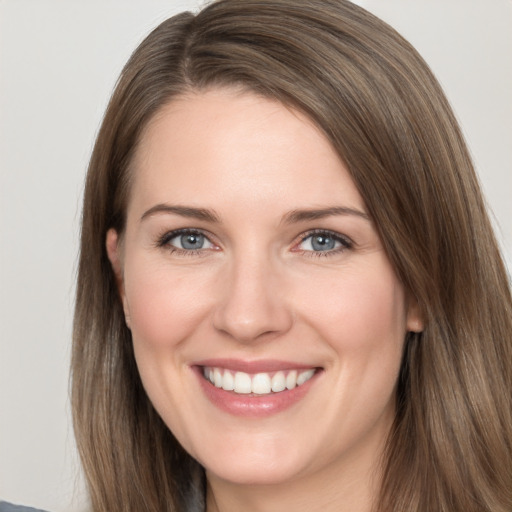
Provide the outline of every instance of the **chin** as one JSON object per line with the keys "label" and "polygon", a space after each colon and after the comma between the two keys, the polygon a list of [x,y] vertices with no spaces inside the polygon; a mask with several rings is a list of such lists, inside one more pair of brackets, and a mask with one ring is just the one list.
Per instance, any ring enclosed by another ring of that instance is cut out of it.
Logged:
{"label": "chin", "polygon": [[213,475],[222,480],[241,485],[263,485],[278,484],[290,481],[300,476],[311,464],[311,459],[303,451],[304,446],[298,446],[294,443],[286,442],[286,436],[255,438],[246,438],[237,442],[235,436],[231,436],[231,442],[201,454],[197,458],[206,470],[209,476]]}
{"label": "chin", "polygon": [[263,465],[258,457],[258,462],[247,460],[241,460],[223,464],[214,464],[206,468],[207,473],[209,478],[213,477],[238,485],[277,485],[292,481],[299,477],[298,468],[295,464],[287,464],[282,461],[269,461]]}

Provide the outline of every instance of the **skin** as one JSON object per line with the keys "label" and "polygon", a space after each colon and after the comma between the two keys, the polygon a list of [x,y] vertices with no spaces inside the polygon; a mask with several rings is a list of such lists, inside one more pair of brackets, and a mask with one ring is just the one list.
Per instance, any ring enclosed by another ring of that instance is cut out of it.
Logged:
{"label": "skin", "polygon": [[[249,93],[222,88],[176,98],[147,125],[137,153],[125,233],[108,232],[106,243],[109,257],[117,275],[127,323],[131,330],[139,373],[152,403],[183,447],[206,468],[208,484],[208,511],[369,511],[379,483],[379,459],[394,416],[394,394],[406,332],[423,328],[416,304],[408,298],[384,251],[372,220],[366,214],[364,202],[344,165],[322,133],[305,116],[280,104]],[[262,418],[240,417],[222,411],[207,399],[192,366],[207,358],[229,358],[246,361],[266,359],[283,360],[321,368],[303,399],[283,411]],[[179,248],[180,237],[164,234],[186,228],[198,230],[208,237],[200,250],[188,251]],[[331,250],[313,250],[311,230],[328,230],[340,238]],[[191,217],[187,214],[154,207],[164,205],[208,209],[216,219]],[[329,209],[342,206],[345,210],[314,218],[290,218],[291,212]]]}

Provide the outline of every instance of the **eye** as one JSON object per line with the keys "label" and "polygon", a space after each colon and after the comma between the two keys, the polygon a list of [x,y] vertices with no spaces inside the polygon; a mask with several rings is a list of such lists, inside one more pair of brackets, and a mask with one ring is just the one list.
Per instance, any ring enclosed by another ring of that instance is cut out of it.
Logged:
{"label": "eye", "polygon": [[195,250],[209,248],[213,246],[206,237],[202,234],[193,232],[189,232],[175,236],[169,240],[169,244],[174,246],[180,249],[191,250]]}
{"label": "eye", "polygon": [[329,231],[315,231],[303,237],[299,244],[297,245],[295,250],[316,253],[326,253],[325,255],[339,252],[352,247],[352,243],[346,238],[339,234]]}
{"label": "eye", "polygon": [[173,251],[177,251],[185,253],[193,253],[197,251],[206,250],[215,248],[215,246],[204,233],[196,230],[187,229],[183,229],[166,233],[159,239],[158,246],[163,247],[167,247]]}

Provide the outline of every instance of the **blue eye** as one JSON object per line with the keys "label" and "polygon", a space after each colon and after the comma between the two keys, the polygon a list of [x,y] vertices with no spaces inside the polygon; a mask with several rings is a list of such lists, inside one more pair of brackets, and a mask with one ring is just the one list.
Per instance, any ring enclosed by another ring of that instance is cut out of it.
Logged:
{"label": "blue eye", "polygon": [[327,231],[319,231],[310,234],[303,238],[298,247],[299,250],[321,253],[326,253],[337,252],[351,247],[351,243],[340,235]]}
{"label": "blue eye", "polygon": [[190,233],[186,234],[182,234],[175,237],[168,242],[181,249],[192,250],[203,249],[207,241],[204,235],[195,233]]}
{"label": "blue eye", "polygon": [[160,240],[158,245],[170,247],[171,249],[185,252],[189,252],[210,249],[214,247],[213,243],[203,234],[200,232],[192,230],[180,230],[165,234]]}

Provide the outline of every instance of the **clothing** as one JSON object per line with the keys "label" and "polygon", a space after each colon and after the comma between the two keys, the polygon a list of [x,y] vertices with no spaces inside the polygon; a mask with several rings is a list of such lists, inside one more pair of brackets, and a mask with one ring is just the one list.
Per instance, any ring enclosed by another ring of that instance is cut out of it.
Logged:
{"label": "clothing", "polygon": [[11,504],[3,501],[0,501],[0,512],[45,512],[45,511],[38,509],[16,505]]}

